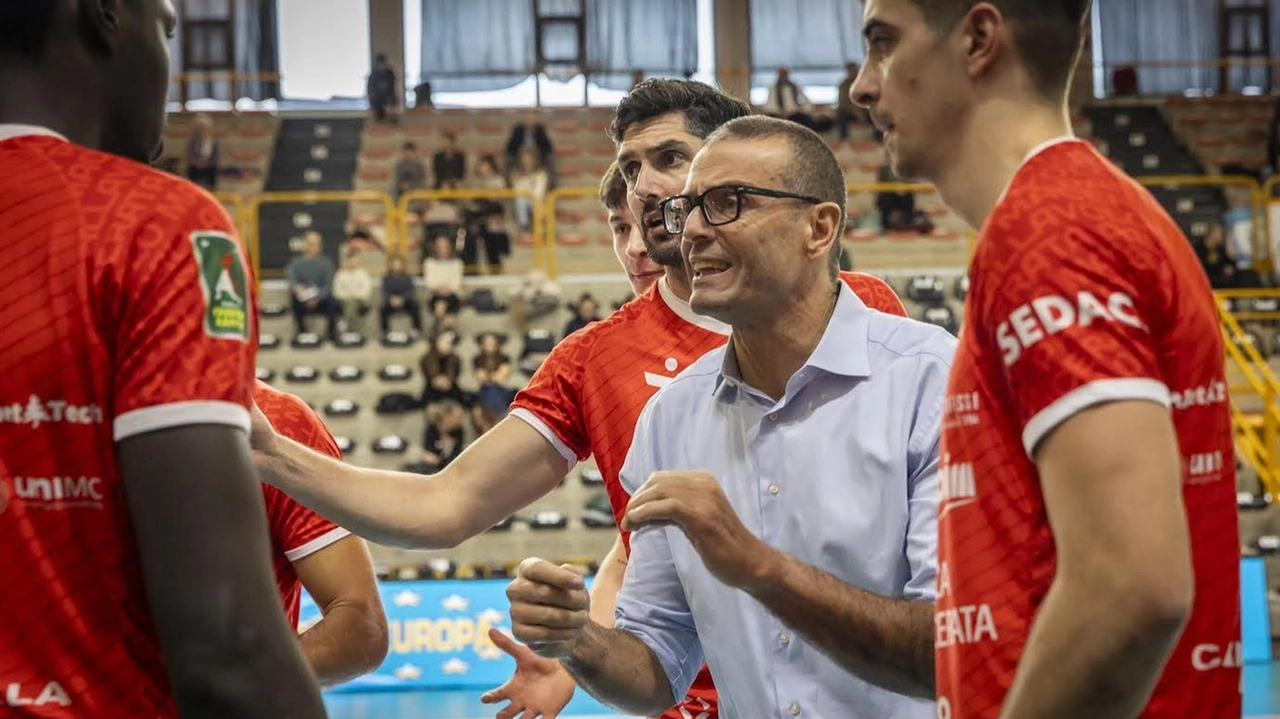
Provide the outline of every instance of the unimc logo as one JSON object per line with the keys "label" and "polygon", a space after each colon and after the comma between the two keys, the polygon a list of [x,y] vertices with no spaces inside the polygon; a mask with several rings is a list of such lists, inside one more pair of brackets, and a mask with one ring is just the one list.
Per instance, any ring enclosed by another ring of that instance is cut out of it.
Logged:
{"label": "unimc logo", "polygon": [[191,235],[205,301],[204,329],[210,337],[246,341],[248,337],[248,276],[237,243],[226,234],[214,231],[197,231]]}

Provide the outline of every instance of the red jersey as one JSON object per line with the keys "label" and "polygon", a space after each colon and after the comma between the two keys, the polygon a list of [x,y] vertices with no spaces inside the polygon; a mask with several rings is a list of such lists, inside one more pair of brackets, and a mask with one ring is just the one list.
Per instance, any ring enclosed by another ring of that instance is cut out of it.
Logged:
{"label": "red jersey", "polygon": [[939,516],[939,581],[935,639],[940,716],[952,719],[995,719],[1010,687],[1034,617],[1054,578],[1056,555],[1037,470],[1030,457],[1038,441],[1078,411],[1106,400],[1151,400],[1170,407],[1183,459],[1183,499],[1188,517],[1195,575],[1195,599],[1191,619],[1143,715],[1148,718],[1213,719],[1241,715],[1239,566],[1233,447],[1217,306],[1204,272],[1185,237],[1149,194],[1081,141],[1050,144],[1026,160],[982,230],[972,265],[965,320],[948,390],[943,426]]}
{"label": "red jersey", "polygon": [[[618,478],[631,444],[637,420],[648,400],[677,374],[706,353],[727,343],[730,326],[693,313],[688,304],[674,296],[664,280],[607,318],[573,334],[559,343],[512,404],[512,414],[529,423],[559,450],[570,467],[592,455],[602,475],[615,519],[620,522],[630,498]],[[859,273],[841,273],[841,277],[869,308],[905,317],[905,309],[892,288],[877,278]],[[672,719],[682,719],[681,707],[692,717],[718,717],[710,674],[704,666],[683,705],[663,715]],[[622,532],[623,543],[629,553],[629,533]]]}
{"label": "red jersey", "polygon": [[[263,483],[263,492],[269,522],[274,572],[290,625],[296,627],[298,622],[301,583],[293,564],[350,535],[349,531],[340,527],[300,504],[281,491]],[[259,381],[255,385],[254,400],[277,432],[320,453],[341,459],[341,454],[334,439],[320,418],[300,399]]]}
{"label": "red jersey", "polygon": [[115,443],[149,431],[197,423],[232,425],[248,430],[256,348],[255,287],[232,223],[216,200],[194,185],[130,161],[77,146],[40,129],[0,125],[0,357],[0,588],[0,717],[175,717],[164,661],[149,611],[116,456]]}

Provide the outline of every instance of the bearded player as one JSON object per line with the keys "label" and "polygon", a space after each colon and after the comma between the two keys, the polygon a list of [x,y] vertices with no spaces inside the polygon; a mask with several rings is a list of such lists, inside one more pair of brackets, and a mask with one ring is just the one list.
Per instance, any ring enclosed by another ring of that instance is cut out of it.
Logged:
{"label": "bearded player", "polygon": [[0,616],[0,679],[5,717],[323,717],[319,690],[285,618],[272,576],[262,498],[247,444],[256,343],[254,282],[228,216],[210,196],[189,183],[144,166],[160,147],[169,74],[168,37],[178,23],[170,0],[78,0],[0,3],[0,307],[0,499]]}
{"label": "bearded player", "polygon": [[[684,190],[689,164],[707,135],[729,120],[750,113],[746,105],[703,84],[684,80],[649,80],[633,89],[619,107],[611,129],[633,219],[640,225],[646,256],[665,269],[662,279],[616,313],[561,341],[515,401],[510,416],[475,442],[442,472],[425,481],[418,475],[350,467],[275,436],[260,420],[255,424],[253,440],[263,478],[352,532],[383,544],[435,548],[452,546],[485,530],[555,488],[569,469],[593,455],[605,481],[616,519],[622,516],[629,498],[617,479],[640,412],[657,389],[703,354],[727,342],[729,327],[689,310],[689,279],[679,249],[679,238],[666,235],[658,202]],[[844,278],[868,307],[905,315],[900,301],[886,284],[868,275],[846,274]],[[715,691],[705,667],[687,700],[666,716],[715,716]],[[626,566],[615,558],[604,562],[592,586],[592,606],[611,608]],[[567,702],[574,684],[559,667],[561,682],[549,708],[534,707],[549,717]],[[612,616],[601,609],[594,619],[612,625]],[[515,714],[513,703],[502,716]],[[621,536],[625,558],[627,534]]]}
{"label": "bearded player", "polygon": [[950,381],[944,424],[936,651],[939,715],[945,719],[1240,717],[1238,533],[1232,436],[1225,389],[1224,356],[1215,300],[1190,244],[1150,195],[1084,142],[1072,137],[1066,96],[1082,43],[1088,0],[868,0],[863,11],[868,56],[850,98],[869,108],[899,177],[933,181],[948,204],[973,227],[980,227],[961,342]]}

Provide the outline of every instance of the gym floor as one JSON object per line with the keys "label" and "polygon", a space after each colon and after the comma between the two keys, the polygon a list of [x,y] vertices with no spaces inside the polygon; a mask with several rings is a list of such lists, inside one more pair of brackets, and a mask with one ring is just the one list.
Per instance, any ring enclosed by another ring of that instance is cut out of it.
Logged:
{"label": "gym floor", "polygon": [[[479,703],[480,691],[424,691],[409,692],[332,693],[325,697],[331,719],[488,719],[496,714],[498,707]],[[1280,719],[1280,662],[1272,665],[1247,665],[1244,669],[1244,716],[1253,719]],[[606,719],[619,716],[580,692],[562,716],[578,719]]]}

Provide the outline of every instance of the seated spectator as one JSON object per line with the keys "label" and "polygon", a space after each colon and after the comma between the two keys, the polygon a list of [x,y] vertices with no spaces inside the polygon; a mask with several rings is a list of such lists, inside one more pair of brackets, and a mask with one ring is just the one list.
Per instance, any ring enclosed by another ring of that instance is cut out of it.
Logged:
{"label": "seated spectator", "polygon": [[425,110],[434,108],[433,93],[431,83],[427,81],[423,81],[413,88],[414,94],[414,110]]}
{"label": "seated spectator", "polygon": [[509,310],[513,324],[522,332],[526,330],[531,321],[556,311],[559,307],[561,294],[559,286],[548,278],[546,274],[539,270],[531,270],[525,277],[519,286],[512,290],[509,299]]}
{"label": "seated spectator", "polygon": [[444,144],[433,156],[434,189],[443,189],[450,183],[461,184],[466,178],[466,160],[465,155],[458,146],[456,134],[447,132],[442,135]]}
{"label": "seated spectator", "polygon": [[383,336],[389,331],[389,319],[394,313],[403,312],[409,314],[415,331],[421,336],[422,330],[421,310],[417,300],[412,277],[407,274],[403,257],[393,256],[388,259],[387,269],[382,282],[382,305],[380,311],[380,326]]}
{"label": "seated spectator", "polygon": [[195,117],[192,134],[187,143],[187,175],[190,180],[210,191],[215,191],[220,168],[220,144],[215,134],[212,118],[208,114],[202,113]]}
{"label": "seated spectator", "polygon": [[374,66],[368,78],[366,92],[368,102],[375,119],[380,122],[389,120],[396,121],[395,111],[398,106],[398,82],[394,71],[391,67],[386,54],[380,53],[375,56]]}
{"label": "seated spectator", "polygon": [[1262,286],[1261,277],[1254,269],[1240,266],[1226,242],[1224,230],[1221,224],[1214,223],[1204,238],[1193,245],[1210,281],[1211,286],[1216,289],[1249,288]]}
{"label": "seated spectator", "polygon": [[506,165],[508,172],[508,181],[514,185],[515,173],[519,170],[522,156],[527,152],[533,152],[538,160],[538,164],[547,170],[549,181],[553,181],[555,162],[554,148],[544,124],[536,121],[537,115],[533,113],[525,113],[522,117],[522,121],[513,126],[506,147]]}
{"label": "seated spectator", "polygon": [[[921,234],[927,234],[933,230],[933,224],[925,214],[916,210],[914,192],[893,192],[883,191],[877,193],[876,203],[880,218],[882,232],[917,232]],[[890,167],[881,166],[877,174],[877,181],[881,183],[897,183],[901,181],[895,177]]]}
{"label": "seated spectator", "polygon": [[[511,239],[503,227],[505,218],[504,201],[495,199],[476,199],[465,211],[465,232],[461,256],[467,275],[479,274],[478,260],[479,246],[483,245],[490,274],[501,274],[503,258],[511,253]],[[470,187],[480,190],[506,190],[507,184],[492,155],[485,155],[477,162],[475,175],[469,183]]]}
{"label": "seated spectator", "polygon": [[426,419],[423,441],[422,463],[429,472],[436,472],[442,470],[460,454],[464,447],[463,421],[464,413],[461,404],[452,400],[445,400],[428,406],[425,411]]}
{"label": "seated spectator", "polygon": [[822,120],[799,86],[790,80],[788,68],[784,66],[778,69],[777,79],[770,89],[767,101],[761,109],[762,113],[792,121],[819,132],[829,129],[831,123],[829,119]]}
{"label": "seated spectator", "polygon": [[353,248],[347,248],[343,254],[342,266],[335,274],[333,281],[333,295],[341,308],[342,322],[344,329],[358,332],[363,318],[370,306],[373,288],[372,279],[367,271],[360,264],[359,251]]}
{"label": "seated spectator", "polygon": [[527,150],[520,155],[517,171],[513,174],[512,188],[532,195],[534,199],[530,200],[527,196],[515,198],[514,204],[517,224],[522,232],[528,232],[532,230],[534,210],[534,203],[540,204],[544,202],[548,188],[549,178],[547,170],[540,162],[536,152]]}
{"label": "seated spectator", "polygon": [[314,314],[324,314],[327,322],[327,334],[330,339],[336,339],[339,308],[332,294],[335,266],[333,260],[323,254],[322,238],[318,232],[308,231],[304,239],[304,254],[291,260],[286,268],[286,274],[291,290],[291,302],[296,331],[300,334],[306,331],[305,317]]}
{"label": "seated spectator", "polygon": [[[432,200],[428,205],[422,219],[423,225],[423,238],[429,248],[439,237],[446,237],[452,242],[457,242],[462,231],[463,215],[460,205],[462,201],[451,199]],[[457,189],[457,184],[450,180],[442,189]]]}
{"label": "seated spectator", "polygon": [[404,193],[414,190],[420,190],[426,188],[426,170],[418,155],[416,143],[409,141],[403,144],[400,158],[394,166],[392,194],[397,204]]}
{"label": "seated spectator", "polygon": [[842,142],[849,139],[849,125],[854,124],[861,124],[867,120],[867,111],[863,108],[856,106],[850,96],[850,90],[860,70],[859,65],[853,61],[846,65],[847,74],[839,86],[834,122]]}
{"label": "seated spectator", "polygon": [[462,260],[456,256],[454,249],[455,245],[447,238],[442,236],[436,238],[431,246],[431,254],[423,262],[423,274],[428,299],[427,304],[437,328],[450,326],[461,308],[461,293],[464,270]]}
{"label": "seated spectator", "polygon": [[424,385],[421,402],[424,407],[436,402],[450,400],[466,405],[470,404],[470,398],[459,388],[458,383],[462,368],[462,362],[455,350],[456,336],[452,331],[443,331],[436,334],[430,341],[430,348],[420,360],[420,368],[424,381]]}
{"label": "seated spectator", "polygon": [[507,386],[512,370],[511,357],[503,352],[495,333],[484,333],[480,339],[480,351],[473,359],[472,364],[474,376],[478,385],[475,404],[472,409],[473,424],[478,434],[485,433],[505,417],[510,403],[514,400],[515,391]]}
{"label": "seated spectator", "polygon": [[563,336],[566,337],[592,323],[600,321],[598,301],[588,293],[584,293],[577,301],[573,316],[566,325]]}

